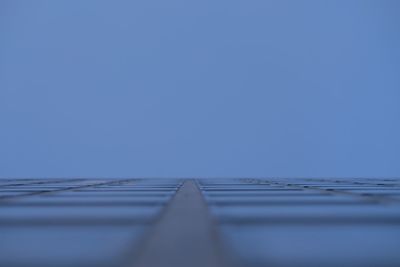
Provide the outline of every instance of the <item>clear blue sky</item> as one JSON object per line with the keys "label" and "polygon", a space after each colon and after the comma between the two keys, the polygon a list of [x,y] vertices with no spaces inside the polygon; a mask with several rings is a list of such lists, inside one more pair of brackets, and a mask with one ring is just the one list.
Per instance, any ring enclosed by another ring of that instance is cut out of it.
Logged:
{"label": "clear blue sky", "polygon": [[235,0],[172,0],[106,1],[2,0],[0,8],[0,177],[54,177],[76,176],[89,177],[244,176],[329,176],[400,176],[400,1],[376,0],[299,1]]}

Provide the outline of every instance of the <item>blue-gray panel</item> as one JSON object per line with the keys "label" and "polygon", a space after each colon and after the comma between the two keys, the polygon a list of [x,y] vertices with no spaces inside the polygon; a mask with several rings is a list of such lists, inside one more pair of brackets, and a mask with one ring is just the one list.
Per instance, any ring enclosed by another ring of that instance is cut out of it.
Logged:
{"label": "blue-gray panel", "polygon": [[116,227],[114,226],[96,226],[84,227],[80,226],[58,227],[54,226],[38,227],[26,226],[28,227],[2,227],[0,233],[0,266],[9,267],[31,267],[35,266],[48,267],[53,267],[57,266],[64,267],[108,267],[119,266],[127,260],[143,234],[146,228],[141,226]]}
{"label": "blue-gray panel", "polygon": [[221,229],[223,240],[234,252],[229,255],[235,255],[235,261],[241,261],[244,266],[250,267],[255,266],[284,267],[346,267],[389,266],[394,267],[400,264],[400,225],[395,226],[379,225],[289,225],[284,226],[274,225],[229,226],[225,225]]}

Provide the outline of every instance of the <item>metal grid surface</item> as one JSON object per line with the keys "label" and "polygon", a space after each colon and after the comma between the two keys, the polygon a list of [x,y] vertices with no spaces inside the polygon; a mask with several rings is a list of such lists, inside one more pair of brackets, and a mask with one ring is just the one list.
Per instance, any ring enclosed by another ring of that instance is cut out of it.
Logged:
{"label": "metal grid surface", "polygon": [[35,266],[124,266],[129,264],[137,250],[141,240],[152,224],[160,217],[162,209],[168,202],[182,184],[181,180],[172,179],[164,180],[148,180],[132,179],[120,180],[102,179],[96,180],[74,179],[26,179],[22,180],[0,180],[0,267]]}
{"label": "metal grid surface", "polygon": [[[269,266],[273,267],[354,266],[400,266],[400,179],[298,179],[198,179],[194,180],[175,179],[0,179],[0,267],[61,266],[89,267],[93,266],[150,266],[164,266],[173,266],[172,261],[187,264],[192,261],[194,266],[201,266],[200,261],[215,266]],[[206,250],[209,246],[218,251],[220,262],[214,259],[199,261],[203,257],[215,257]],[[137,265],[134,259],[139,258],[143,247],[147,247],[146,257]],[[153,249],[156,257],[166,257],[155,261],[152,257]],[[164,247],[172,256],[163,255]]]}
{"label": "metal grid surface", "polygon": [[232,262],[242,266],[276,266],[280,267],[303,266],[400,266],[400,179],[357,179],[274,179],[200,180],[199,184],[212,212],[219,224],[221,238],[225,245]]}

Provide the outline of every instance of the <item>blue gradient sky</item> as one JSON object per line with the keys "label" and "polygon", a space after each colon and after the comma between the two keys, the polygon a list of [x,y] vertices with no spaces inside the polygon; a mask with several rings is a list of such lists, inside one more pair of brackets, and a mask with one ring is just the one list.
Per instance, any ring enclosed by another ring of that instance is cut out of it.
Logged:
{"label": "blue gradient sky", "polygon": [[249,176],[400,176],[400,1],[368,0],[325,1],[209,0],[196,1],[180,0],[104,1],[2,0],[0,8],[0,177],[51,177],[80,176],[84,177]]}

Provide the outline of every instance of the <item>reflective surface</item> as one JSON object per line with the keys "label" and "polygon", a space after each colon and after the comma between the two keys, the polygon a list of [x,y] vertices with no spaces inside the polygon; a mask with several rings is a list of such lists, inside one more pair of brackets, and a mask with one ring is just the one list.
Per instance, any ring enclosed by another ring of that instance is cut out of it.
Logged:
{"label": "reflective surface", "polygon": [[391,179],[275,179],[243,179],[235,181],[227,180],[208,180],[200,181],[201,187],[213,214],[218,219],[222,239],[232,261],[242,266],[275,266],[279,267],[296,266],[399,266],[400,262],[400,180]]}
{"label": "reflective surface", "polygon": [[[153,262],[147,266],[170,266],[168,260],[171,255],[164,255],[163,250],[176,254],[174,259],[185,258],[186,263],[208,255],[218,254],[221,260],[203,261],[216,266],[270,266],[274,267],[309,266],[400,266],[400,179],[359,179],[202,179],[190,180],[192,189],[184,191],[182,185],[190,181],[183,179],[91,179],[17,179],[0,181],[0,266],[14,267],[47,266],[135,266],[135,259],[141,255],[143,247],[147,247],[146,257],[151,259],[152,248],[157,247],[157,257],[166,257]],[[215,253],[204,253],[207,243],[215,249]],[[204,236],[209,231],[209,238],[202,239],[200,235],[191,235],[201,230]],[[194,238],[204,243],[193,246]],[[140,266],[146,266],[148,260],[142,260]],[[168,228],[178,232],[167,234]],[[151,245],[146,245],[148,238],[153,240]],[[187,234],[178,235],[184,228]],[[197,216],[195,221],[185,218]],[[158,233],[166,238],[157,238]],[[192,194],[201,196],[193,199]]]}

